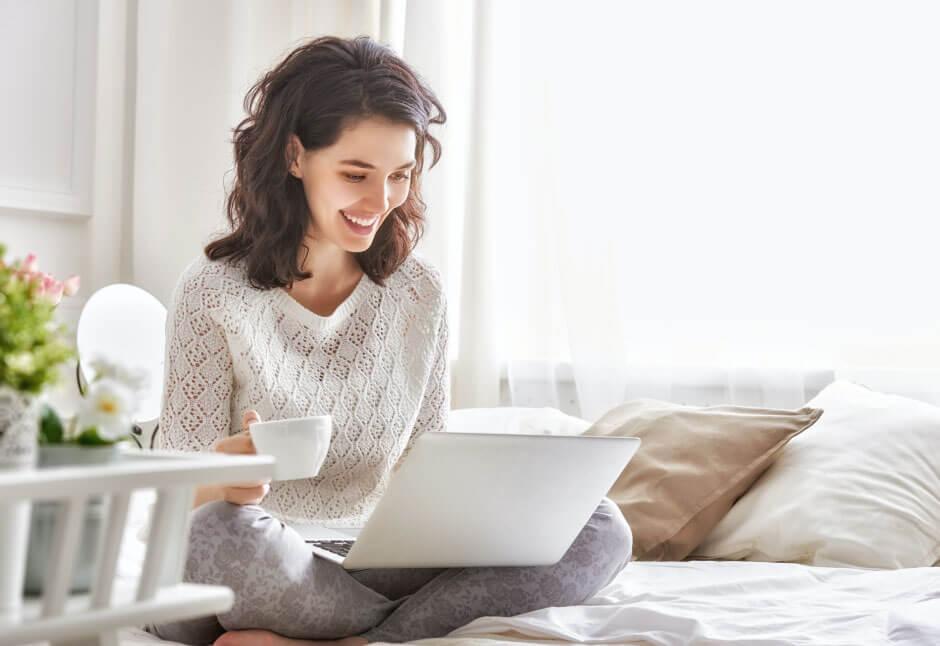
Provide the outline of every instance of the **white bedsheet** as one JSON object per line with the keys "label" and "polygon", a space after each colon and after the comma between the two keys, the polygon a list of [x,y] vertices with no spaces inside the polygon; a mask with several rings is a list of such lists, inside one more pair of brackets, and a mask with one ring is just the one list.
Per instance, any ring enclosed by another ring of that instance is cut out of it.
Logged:
{"label": "white bedsheet", "polygon": [[921,646],[940,645],[940,567],[896,570],[871,570],[812,567],[787,563],[689,561],[665,563],[633,563],[585,605],[541,610],[510,618],[480,618],[442,638],[415,642],[426,646],[449,645],[468,638],[504,635],[510,639],[553,640],[568,642],[668,645],[673,646],[716,646],[720,644],[862,646],[866,645]]}
{"label": "white bedsheet", "polygon": [[[615,580],[584,605],[540,610],[510,618],[479,618],[445,637],[416,641],[423,646],[440,646],[526,642],[541,643],[573,642],[683,646],[716,646],[720,644],[746,644],[750,646],[816,645],[837,646],[927,646],[940,644],[940,567],[896,570],[872,570],[814,567],[785,563],[691,561],[658,563],[631,563]],[[151,636],[128,630],[122,645],[153,644]]]}

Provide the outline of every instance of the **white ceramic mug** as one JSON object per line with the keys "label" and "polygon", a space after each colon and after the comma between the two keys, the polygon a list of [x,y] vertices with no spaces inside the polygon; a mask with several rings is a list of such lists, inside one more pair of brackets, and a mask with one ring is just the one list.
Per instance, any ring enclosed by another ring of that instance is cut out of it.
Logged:
{"label": "white ceramic mug", "polygon": [[330,415],[315,416],[249,423],[249,433],[258,454],[270,455],[276,457],[274,480],[287,480],[308,478],[316,476],[326,458],[332,435],[332,419]]}

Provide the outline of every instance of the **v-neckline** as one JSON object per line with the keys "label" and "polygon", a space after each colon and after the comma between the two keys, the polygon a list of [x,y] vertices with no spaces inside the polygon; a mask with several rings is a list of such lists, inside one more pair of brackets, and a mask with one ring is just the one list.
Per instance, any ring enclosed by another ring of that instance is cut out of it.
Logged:
{"label": "v-neckline", "polygon": [[371,281],[364,271],[353,290],[332,313],[326,316],[317,313],[302,304],[283,288],[276,288],[276,300],[281,303],[286,311],[301,321],[311,324],[315,327],[324,327],[345,320],[361,302]]}

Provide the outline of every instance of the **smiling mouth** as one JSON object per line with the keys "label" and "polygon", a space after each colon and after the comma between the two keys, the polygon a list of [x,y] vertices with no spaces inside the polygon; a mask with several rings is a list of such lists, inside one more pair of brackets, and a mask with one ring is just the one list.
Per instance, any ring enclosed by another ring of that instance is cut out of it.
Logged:
{"label": "smiling mouth", "polygon": [[348,214],[341,210],[340,212],[348,221],[352,222],[361,227],[369,228],[377,222],[380,216],[374,216],[367,218],[358,217],[352,216]]}
{"label": "smiling mouth", "polygon": [[380,220],[380,216],[373,216],[369,218],[364,218],[348,215],[344,212],[340,211],[348,230],[355,236],[366,239],[371,238],[374,234]]}

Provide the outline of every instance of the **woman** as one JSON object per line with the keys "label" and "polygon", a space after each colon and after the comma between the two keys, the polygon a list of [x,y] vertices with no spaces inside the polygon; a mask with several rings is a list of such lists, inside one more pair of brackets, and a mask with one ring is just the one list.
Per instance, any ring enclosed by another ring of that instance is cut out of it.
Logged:
{"label": "woman", "polygon": [[580,603],[609,582],[631,558],[632,536],[619,510],[605,499],[559,564],[543,567],[348,570],[313,555],[299,535],[279,520],[304,520],[335,527],[362,526],[385,489],[389,476],[421,433],[444,431],[449,404],[446,302],[440,274],[412,251],[422,232],[425,208],[419,193],[425,146],[431,144],[434,166],[441,148],[427,127],[446,121],[440,102],[411,69],[390,50],[365,37],[348,40],[324,36],[298,48],[251,89],[244,103],[249,116],[234,130],[236,180],[226,205],[232,232],[210,243],[179,280],[168,319],[166,391],[161,426],[162,447],[254,454],[247,426],[253,420],[331,414],[335,431],[326,461],[316,478],[198,490],[184,579],[188,581],[230,586],[237,596],[232,611],[209,618],[150,627],[159,636],[188,643],[257,644],[399,642],[444,635],[482,615],[508,616],[550,606]]}

